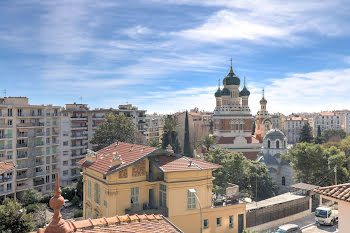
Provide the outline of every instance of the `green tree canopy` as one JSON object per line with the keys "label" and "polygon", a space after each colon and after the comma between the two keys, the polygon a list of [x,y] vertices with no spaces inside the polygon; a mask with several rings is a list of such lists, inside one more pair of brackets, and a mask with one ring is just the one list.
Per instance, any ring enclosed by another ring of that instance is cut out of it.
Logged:
{"label": "green tree canopy", "polygon": [[303,126],[300,131],[299,138],[299,142],[304,142],[311,143],[313,141],[312,130],[312,129],[309,123],[307,121]]}
{"label": "green tree canopy", "polygon": [[42,198],[42,194],[36,190],[34,189],[29,189],[25,191],[21,199],[21,201],[25,207],[26,206],[32,204],[41,202]]}
{"label": "green tree canopy", "polygon": [[340,148],[343,152],[344,150],[345,155],[348,157],[350,157],[350,136],[348,136],[342,140],[340,144]]}
{"label": "green tree canopy", "polygon": [[290,161],[295,172],[295,181],[302,182],[312,184],[325,186],[334,184],[334,166],[337,165],[338,169],[338,183],[345,182],[349,179],[349,171],[347,166],[350,160],[346,158],[344,152],[333,146],[327,148],[323,146],[318,144],[304,143],[298,143],[295,147],[289,150],[288,155],[284,155],[283,158]]}
{"label": "green tree canopy", "polygon": [[90,142],[97,145],[94,148],[94,150],[99,150],[103,148],[108,146],[117,141],[123,142],[134,143],[135,141],[135,137],[137,130],[135,125],[130,118],[123,115],[116,115],[108,114],[104,122],[98,125],[95,133]]}
{"label": "green tree canopy", "polygon": [[20,203],[13,199],[5,199],[3,205],[0,205],[0,232],[9,233],[19,233],[30,232],[34,230],[34,225],[33,218],[31,214],[27,214]]}
{"label": "green tree canopy", "polygon": [[214,138],[212,136],[208,135],[206,136],[201,140],[200,144],[206,147],[207,151],[209,151],[210,147],[216,144],[216,142]]}
{"label": "green tree canopy", "polygon": [[164,149],[166,149],[169,144],[171,145],[174,152],[178,154],[181,153],[181,148],[178,139],[177,134],[175,130],[177,125],[177,121],[176,120],[172,115],[168,115],[164,120],[164,126],[163,128],[164,132],[162,136],[162,146],[160,146]]}
{"label": "green tree canopy", "polygon": [[241,192],[245,192],[252,197],[255,198],[256,182],[258,185],[257,189],[258,193],[258,200],[265,199],[272,196],[276,195],[277,191],[277,185],[273,184],[271,178],[268,173],[268,170],[265,165],[255,162],[247,160],[241,153],[231,152],[221,148],[217,148],[209,152],[205,159],[207,161],[214,163],[219,164],[223,166],[223,168],[215,170],[212,175],[215,177],[214,184],[215,186],[226,187],[227,183],[232,183],[240,186]]}
{"label": "green tree canopy", "polygon": [[152,147],[160,147],[160,144],[158,139],[154,138],[148,141],[148,145]]}
{"label": "green tree canopy", "polygon": [[325,129],[322,134],[323,138],[324,136],[325,142],[333,141],[331,142],[339,142],[346,137],[346,133],[343,129],[339,128],[328,128],[330,129]]}

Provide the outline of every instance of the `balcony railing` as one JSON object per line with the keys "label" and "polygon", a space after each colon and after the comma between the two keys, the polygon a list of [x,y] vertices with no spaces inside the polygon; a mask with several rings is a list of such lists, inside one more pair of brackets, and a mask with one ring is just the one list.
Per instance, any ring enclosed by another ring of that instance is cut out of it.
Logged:
{"label": "balcony railing", "polygon": [[44,171],[38,171],[40,172],[35,172],[35,175],[38,176],[44,175],[47,173]]}
{"label": "balcony railing", "polygon": [[43,127],[44,125],[44,123],[38,122],[34,123],[21,123],[17,124],[17,127]]}
{"label": "balcony railing", "polygon": [[25,158],[29,155],[26,153],[20,153],[22,154],[17,154],[17,158],[19,159],[24,158]]}
{"label": "balcony railing", "polygon": [[40,146],[44,145],[44,142],[35,142],[35,146]]}
{"label": "balcony railing", "polygon": [[12,146],[4,145],[0,145],[0,150],[12,149]]}
{"label": "balcony railing", "polygon": [[35,156],[41,156],[45,154],[41,151],[37,151],[32,154]]}
{"label": "balcony railing", "polygon": [[12,125],[4,124],[0,124],[0,128],[12,128]]}
{"label": "balcony railing", "polygon": [[52,159],[52,163],[57,163],[58,161],[58,159]]}
{"label": "balcony railing", "polygon": [[59,136],[59,133],[57,132],[52,132],[52,136]]}
{"label": "balcony railing", "polygon": [[7,176],[9,177],[0,177],[0,183],[8,182],[12,180],[13,177],[11,176]]}
{"label": "balcony railing", "polygon": [[45,136],[45,133],[43,132],[37,132],[36,131],[35,136]]}
{"label": "balcony railing", "polygon": [[44,117],[44,115],[42,114],[37,114],[29,113],[31,114],[25,113],[20,113],[22,114],[17,114],[18,117]]}
{"label": "balcony railing", "polygon": [[0,137],[0,139],[4,139],[7,138],[7,134],[1,134]]}
{"label": "balcony railing", "polygon": [[29,146],[25,143],[21,144],[16,144],[16,148],[24,148]]}
{"label": "balcony railing", "polygon": [[125,208],[125,214],[133,215],[136,214],[145,214],[149,215],[154,214],[160,214],[166,217],[168,217],[168,208],[149,209],[136,210],[131,208],[127,208],[126,210]]}
{"label": "balcony railing", "polygon": [[17,164],[17,169],[24,169],[28,168],[28,165],[26,164]]}
{"label": "balcony railing", "polygon": [[23,175],[18,175],[16,176],[16,180],[24,179],[28,178],[27,174],[21,174]]}
{"label": "balcony railing", "polygon": [[28,137],[28,133],[24,132],[18,132],[17,134],[17,138],[26,137]]}
{"label": "balcony railing", "polygon": [[41,185],[45,183],[45,181],[43,180],[36,181],[34,180],[33,184],[34,182],[34,186],[36,186]]}
{"label": "balcony railing", "polygon": [[44,161],[39,161],[41,162],[36,162],[35,164],[36,166],[40,166],[45,164]]}
{"label": "balcony railing", "polygon": [[93,115],[92,118],[105,118],[105,116],[103,116]]}

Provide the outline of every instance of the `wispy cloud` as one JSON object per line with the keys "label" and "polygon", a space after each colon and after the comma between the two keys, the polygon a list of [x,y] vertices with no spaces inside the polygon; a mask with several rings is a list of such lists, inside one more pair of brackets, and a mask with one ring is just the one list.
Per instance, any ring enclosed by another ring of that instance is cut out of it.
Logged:
{"label": "wispy cloud", "polygon": [[130,37],[134,39],[138,37],[143,35],[147,35],[152,33],[152,30],[144,26],[138,25],[137,26],[130,28],[122,30],[122,34],[123,33]]}

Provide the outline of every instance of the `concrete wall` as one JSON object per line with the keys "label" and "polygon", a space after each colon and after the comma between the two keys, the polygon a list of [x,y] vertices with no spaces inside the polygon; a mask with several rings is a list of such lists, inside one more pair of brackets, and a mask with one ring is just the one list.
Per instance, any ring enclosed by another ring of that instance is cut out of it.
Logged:
{"label": "concrete wall", "polygon": [[342,201],[338,202],[338,210],[339,222],[339,226],[338,224],[339,230],[338,228],[339,233],[345,233],[349,232],[350,228],[350,203],[348,202],[347,202]]}

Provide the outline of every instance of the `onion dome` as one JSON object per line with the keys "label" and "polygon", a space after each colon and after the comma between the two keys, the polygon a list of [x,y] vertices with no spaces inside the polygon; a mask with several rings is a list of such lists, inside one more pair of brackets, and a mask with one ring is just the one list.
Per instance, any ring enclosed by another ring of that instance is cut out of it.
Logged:
{"label": "onion dome", "polygon": [[233,71],[232,66],[231,67],[230,72],[228,74],[224,79],[223,82],[224,85],[240,85],[240,80]]}
{"label": "onion dome", "polygon": [[218,89],[215,93],[215,97],[221,97],[221,91],[219,87]]}
{"label": "onion dome", "polygon": [[260,104],[267,104],[267,101],[264,97],[264,88],[262,91],[262,99],[260,100]]}
{"label": "onion dome", "polygon": [[245,81],[245,76],[244,78],[244,88],[240,91],[239,95],[240,97],[243,96],[249,96],[250,95],[250,91],[246,88]]}
{"label": "onion dome", "polygon": [[230,96],[231,93],[230,93],[229,89],[225,88],[223,88],[221,92],[221,96]]}

